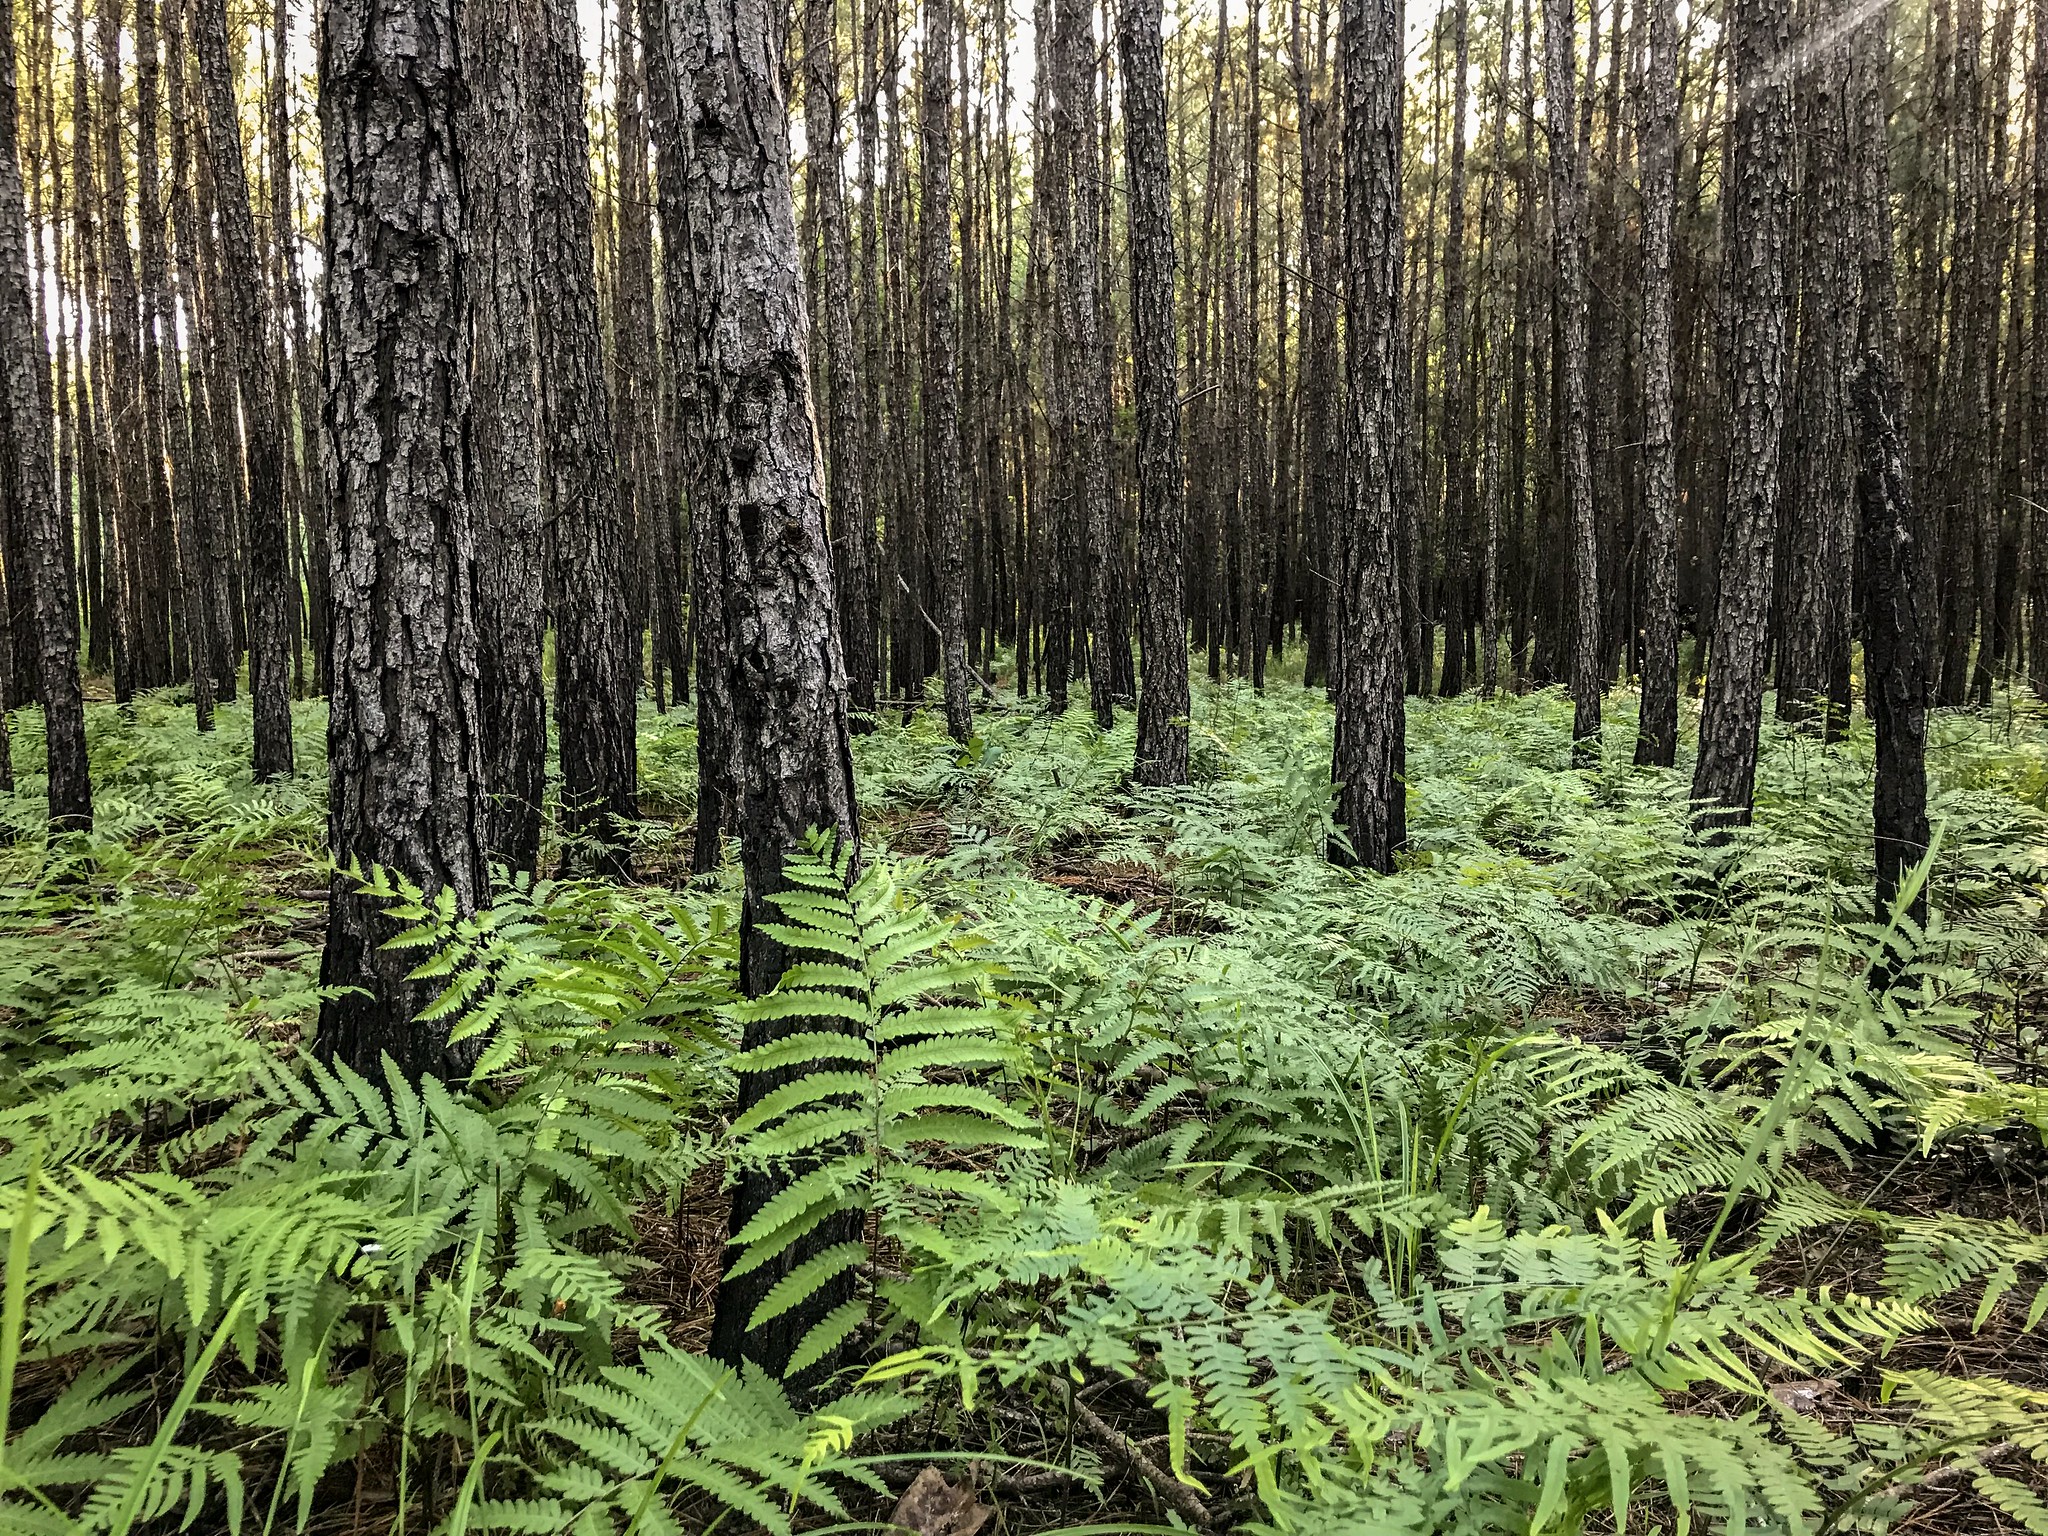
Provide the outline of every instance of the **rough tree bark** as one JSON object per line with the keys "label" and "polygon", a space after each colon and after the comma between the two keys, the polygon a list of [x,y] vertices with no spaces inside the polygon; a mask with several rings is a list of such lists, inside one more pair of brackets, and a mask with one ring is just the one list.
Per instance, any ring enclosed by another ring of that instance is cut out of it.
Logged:
{"label": "rough tree bark", "polygon": [[921,54],[920,135],[920,180],[921,295],[925,306],[923,344],[923,421],[926,522],[937,589],[945,715],[950,736],[964,746],[973,730],[966,645],[964,513],[960,458],[959,338],[955,307],[952,193],[953,163],[952,0],[924,0],[925,36]]}
{"label": "rough tree bark", "polygon": [[469,88],[457,129],[464,158],[463,253],[471,375],[469,490],[477,552],[476,605],[478,687],[488,814],[486,843],[491,857],[515,872],[537,872],[545,794],[546,710],[542,664],[545,625],[542,496],[533,273],[532,178],[524,70],[536,24],[533,0],[458,0]]}
{"label": "rough tree bark", "polygon": [[625,538],[611,413],[606,388],[595,280],[594,219],[582,59],[575,0],[538,0],[535,35],[527,52],[533,179],[534,294],[540,369],[545,521],[556,634],[556,710],[564,823],[572,869],[618,879],[628,873],[630,825],[637,817],[635,693],[639,670],[629,619]]}
{"label": "rough tree bark", "polygon": [[1727,483],[1718,595],[1693,790],[1703,828],[1748,824],[1752,809],[1766,660],[1779,484],[1788,321],[1790,83],[1784,75],[1789,23],[1786,0],[1734,0],[1730,39],[1735,107],[1729,132],[1732,151],[1726,192],[1729,367],[1733,380]]}
{"label": "rough tree bark", "polygon": [[1638,765],[1670,767],[1675,763],[1677,735],[1678,631],[1676,568],[1678,511],[1673,386],[1673,303],[1672,245],[1678,162],[1677,43],[1673,0],[1648,0],[1648,58],[1645,76],[1646,114],[1639,154],[1642,181],[1641,380],[1643,423],[1641,574],[1642,645],[1640,707],[1635,759]]}
{"label": "rough tree bark", "polygon": [[1442,501],[1445,598],[1445,640],[1440,692],[1449,697],[1466,689],[1465,652],[1470,574],[1470,507],[1472,499],[1468,409],[1471,392],[1466,335],[1466,278],[1465,247],[1468,86],[1470,45],[1469,0],[1452,0],[1453,66],[1451,141],[1444,241],[1443,374],[1441,429],[1444,481]]}
{"label": "rough tree bark", "polygon": [[862,390],[853,332],[852,239],[844,192],[841,156],[836,0],[804,0],[804,116],[808,185],[817,207],[824,254],[823,314],[828,400],[826,440],[836,587],[839,596],[841,645],[846,658],[851,710],[871,723],[876,704],[874,559]]}
{"label": "rough tree bark", "polygon": [[1569,678],[1574,707],[1572,756],[1575,766],[1590,766],[1599,756],[1601,689],[1599,670],[1599,597],[1589,432],[1587,218],[1584,153],[1575,111],[1575,24],[1572,0],[1544,0],[1547,130],[1549,146],[1555,281],[1553,294],[1558,338],[1556,406],[1567,530],[1571,599]]}
{"label": "rough tree bark", "polygon": [[194,42],[206,120],[224,303],[218,312],[240,390],[248,493],[249,684],[254,728],[253,767],[259,780],[291,773],[290,658],[294,647],[292,579],[286,522],[285,429],[271,360],[274,317],[259,265],[228,46],[224,0],[196,0]]}
{"label": "rough tree bark", "polygon": [[1341,663],[1337,676],[1332,778],[1340,785],[1338,815],[1349,844],[1331,844],[1332,861],[1390,873],[1405,836],[1405,663],[1395,550],[1402,405],[1397,377],[1405,364],[1401,295],[1401,156],[1404,43],[1402,0],[1342,0],[1340,30],[1345,178],[1344,261],[1349,455],[1338,603]]}
{"label": "rough tree bark", "polygon": [[[687,206],[691,330],[677,340],[690,350],[694,509],[718,560],[732,716],[731,764],[744,874],[740,982],[747,996],[773,988],[789,958],[774,934],[771,898],[786,887],[785,862],[812,827],[829,831],[858,856],[844,669],[836,625],[824,492],[808,372],[808,335],[792,197],[781,54],[788,15],[774,0],[691,0],[671,13]],[[821,1250],[856,1235],[858,1215],[826,1223],[771,1262],[720,1287],[710,1351],[731,1364],[748,1357],[779,1373],[808,1329],[851,1294],[848,1273],[756,1332],[746,1326],[759,1302],[783,1276]],[[736,1232],[778,1192],[779,1180],[759,1170],[742,1175],[734,1194],[730,1228]],[[778,1033],[818,1027],[817,1020],[792,1019],[747,1026],[749,1048]],[[748,1074],[741,1089],[742,1111],[773,1089],[769,1074]]]}
{"label": "rough tree bark", "polygon": [[1167,143],[1161,0],[1127,0],[1120,13],[1118,41],[1123,80],[1133,341],[1133,382],[1136,406],[1140,584],[1139,619],[1143,662],[1134,767],[1136,781],[1152,786],[1188,783],[1190,698],[1183,579],[1185,512],[1173,306],[1176,265]]}
{"label": "rough tree bark", "polygon": [[465,915],[487,899],[484,774],[473,613],[475,551],[465,466],[468,349],[463,323],[461,148],[456,130],[465,86],[455,0],[327,0],[319,44],[320,102],[326,172],[325,422],[333,611],[329,834],[335,861],[321,983],[341,990],[322,1002],[316,1050],[381,1079],[383,1055],[409,1076],[460,1072],[471,1052],[447,1047],[447,1024],[417,1018],[441,984],[408,978],[417,957],[380,947],[397,929],[378,900],[358,893],[349,869],[382,866],[433,893],[448,891]]}
{"label": "rough tree bark", "polygon": [[44,706],[48,752],[48,815],[52,836],[90,830],[93,814],[78,663],[77,613],[73,593],[70,522],[57,505],[54,484],[50,408],[37,375],[46,349],[32,322],[25,200],[21,169],[13,4],[0,2],[0,390],[0,453],[10,514],[20,524],[29,570],[9,574],[14,581],[25,577],[31,594],[32,634],[26,638],[35,653],[37,683]]}
{"label": "rough tree bark", "polygon": [[2048,26],[2037,13],[2034,28],[2035,43],[2030,83],[2033,102],[2031,343],[2030,347],[2031,479],[2028,658],[2031,685],[2037,697],[2048,701]]}
{"label": "rough tree bark", "polygon": [[[1904,877],[1924,854],[1929,839],[1924,762],[1932,613],[1921,567],[1925,548],[1923,526],[1911,503],[1900,424],[1901,390],[1896,370],[1897,328],[1885,100],[1888,12],[1880,9],[1859,27],[1853,79],[1857,129],[1854,149],[1862,290],[1858,329],[1861,363],[1853,385],[1858,457],[1857,495],[1864,546],[1864,636],[1869,708],[1876,736],[1875,825],[1875,905],[1879,921],[1887,921]],[[1925,921],[1925,888],[1909,906],[1914,921]]]}

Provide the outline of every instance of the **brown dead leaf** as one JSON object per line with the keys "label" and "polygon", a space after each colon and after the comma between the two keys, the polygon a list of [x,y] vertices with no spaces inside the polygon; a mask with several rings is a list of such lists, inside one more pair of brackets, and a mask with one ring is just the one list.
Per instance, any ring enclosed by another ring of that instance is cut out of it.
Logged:
{"label": "brown dead leaf", "polygon": [[952,1485],[935,1466],[926,1466],[901,1496],[890,1521],[891,1526],[923,1536],[976,1536],[994,1512],[978,1501],[971,1480]]}

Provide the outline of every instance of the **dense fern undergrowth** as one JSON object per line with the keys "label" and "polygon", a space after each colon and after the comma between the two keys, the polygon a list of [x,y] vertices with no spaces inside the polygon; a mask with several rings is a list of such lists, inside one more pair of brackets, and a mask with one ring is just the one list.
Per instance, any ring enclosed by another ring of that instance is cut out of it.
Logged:
{"label": "dense fern undergrowth", "polygon": [[[202,738],[170,697],[91,715],[100,829],[86,844],[42,845],[36,714],[19,717],[0,916],[0,1530],[29,1533],[197,1530],[638,1533],[871,1528],[922,1466],[972,1481],[1007,1529],[1201,1527],[1296,1532],[2048,1530],[2043,1048],[2037,1023],[2048,994],[2048,725],[2022,700],[1935,720],[1929,925],[1869,910],[1868,728],[1833,743],[1767,728],[1756,826],[1711,849],[1686,837],[1686,773],[1634,769],[1623,699],[1597,770],[1569,769],[1568,707],[1551,695],[1410,705],[1409,852],[1395,877],[1360,877],[1330,866],[1329,710],[1316,693],[1199,688],[1191,789],[1128,789],[1131,729],[997,707],[963,756],[928,712],[856,742],[866,849],[857,877],[819,848],[781,916],[803,962],[768,1000],[735,998],[736,875],[684,880],[695,743],[680,714],[643,720],[643,885],[523,884],[468,921],[385,881],[456,1031],[488,1042],[469,1083],[368,1082],[308,1059],[325,878],[321,764],[278,786],[249,783],[243,712]],[[749,1267],[852,1208],[865,1228],[768,1295],[761,1318],[848,1269],[859,1290],[803,1347],[843,1367],[803,1392],[705,1359],[703,1283],[723,1262],[720,1182],[743,1164],[789,1166],[789,1191],[730,1241]],[[747,1009],[832,1023],[746,1055],[735,1044]],[[809,1069],[736,1118],[743,1073]]]}

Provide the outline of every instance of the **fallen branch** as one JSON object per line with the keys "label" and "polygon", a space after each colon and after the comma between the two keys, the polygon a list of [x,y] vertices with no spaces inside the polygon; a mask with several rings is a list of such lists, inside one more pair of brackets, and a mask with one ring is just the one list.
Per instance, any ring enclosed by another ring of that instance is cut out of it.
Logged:
{"label": "fallen branch", "polygon": [[1151,1483],[1165,1503],[1192,1525],[1206,1529],[1216,1524],[1216,1516],[1194,1490],[1162,1468],[1126,1436],[1112,1426],[1084,1402],[1077,1399],[1072,1404],[1077,1421],[1115,1457]]}

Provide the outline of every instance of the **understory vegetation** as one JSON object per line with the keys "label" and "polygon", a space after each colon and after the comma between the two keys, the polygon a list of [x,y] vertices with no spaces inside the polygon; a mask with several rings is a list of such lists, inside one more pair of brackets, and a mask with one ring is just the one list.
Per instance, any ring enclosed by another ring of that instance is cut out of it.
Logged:
{"label": "understory vegetation", "polygon": [[[682,717],[642,717],[643,884],[522,883],[473,920],[372,873],[480,1064],[468,1083],[370,1081],[309,1059],[325,892],[323,766],[253,786],[243,710],[203,737],[169,696],[90,714],[96,833],[44,846],[37,715],[19,717],[0,923],[0,1527],[11,1533],[377,1531],[575,1533],[851,1529],[882,1522],[921,1467],[972,1480],[1008,1530],[1182,1526],[1297,1532],[2048,1530],[2043,1004],[2048,1002],[2048,725],[2018,698],[1932,721],[1930,922],[1869,910],[1871,740],[1861,719],[1835,743],[1767,725],[1754,825],[1711,847],[1687,836],[1689,769],[1635,769],[1624,701],[1596,769],[1570,769],[1569,704],[1555,695],[1410,703],[1408,851],[1390,878],[1333,868],[1328,708],[1317,692],[1197,687],[1192,788],[1129,788],[1130,728],[992,705],[964,754],[929,710],[855,741],[864,841],[859,867],[819,845],[780,917],[802,962],[766,1000],[736,998],[737,876],[685,878],[696,748]],[[812,1331],[791,1386],[706,1360],[707,1303],[730,1241],[750,1267],[852,1209],[864,1226],[771,1291],[757,1322],[852,1270],[857,1298]],[[742,1232],[724,1232],[723,1181],[753,1165],[781,1165],[788,1188]],[[745,1009],[830,1023],[743,1055]],[[742,1074],[789,1079],[736,1117]]]}

